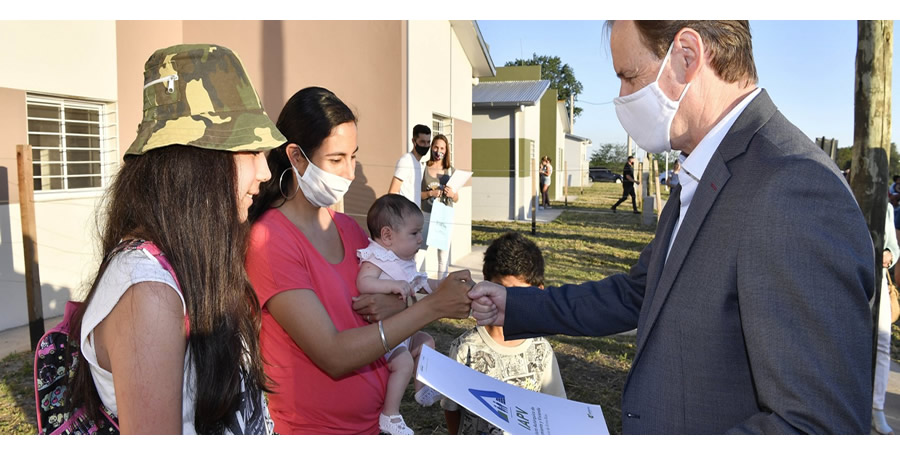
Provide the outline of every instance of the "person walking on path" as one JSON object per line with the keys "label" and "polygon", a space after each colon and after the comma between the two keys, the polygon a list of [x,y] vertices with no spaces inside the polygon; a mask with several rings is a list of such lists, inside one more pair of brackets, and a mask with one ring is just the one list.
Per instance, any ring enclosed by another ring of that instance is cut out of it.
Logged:
{"label": "person walking on path", "polygon": [[611,208],[612,212],[616,212],[616,209],[630,194],[632,202],[633,210],[635,214],[639,213],[636,205],[636,201],[634,185],[636,184],[640,185],[640,182],[635,180],[634,176],[633,165],[635,160],[634,156],[629,156],[623,170],[623,178],[622,182],[623,188],[623,193],[621,197]]}

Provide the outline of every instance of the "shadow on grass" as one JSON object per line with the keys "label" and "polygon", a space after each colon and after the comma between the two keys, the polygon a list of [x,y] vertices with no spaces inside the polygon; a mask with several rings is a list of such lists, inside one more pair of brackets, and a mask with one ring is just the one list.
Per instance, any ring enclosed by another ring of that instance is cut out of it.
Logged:
{"label": "shadow on grass", "polygon": [[35,423],[36,419],[35,408],[35,402],[33,386],[33,353],[27,351],[9,355],[0,362],[0,435],[15,434],[37,434]]}

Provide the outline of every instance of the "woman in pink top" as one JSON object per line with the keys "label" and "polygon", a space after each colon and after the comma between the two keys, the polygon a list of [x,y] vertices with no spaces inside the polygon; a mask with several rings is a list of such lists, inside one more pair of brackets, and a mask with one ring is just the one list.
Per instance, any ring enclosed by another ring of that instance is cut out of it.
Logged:
{"label": "woman in pink top", "polygon": [[274,178],[264,184],[249,213],[252,226],[246,268],[262,307],[261,345],[267,374],[274,383],[269,405],[277,434],[375,434],[379,432],[378,419],[384,402],[388,373],[383,354],[429,323],[443,317],[466,318],[471,308],[466,293],[472,284],[468,271],[454,273],[432,294],[408,308],[398,296],[359,296],[356,286],[359,263],[355,253],[369,244],[365,233],[354,220],[329,208],[342,199],[354,177],[358,149],[356,117],[342,101],[325,88],[309,87],[298,92],[285,104],[276,125],[289,141],[270,153],[267,161]]}

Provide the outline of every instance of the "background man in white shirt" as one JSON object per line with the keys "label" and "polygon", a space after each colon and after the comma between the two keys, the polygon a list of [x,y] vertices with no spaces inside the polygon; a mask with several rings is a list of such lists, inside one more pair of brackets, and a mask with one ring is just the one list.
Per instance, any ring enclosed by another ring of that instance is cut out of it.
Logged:
{"label": "background man in white shirt", "polygon": [[[407,198],[421,209],[421,190],[423,169],[421,159],[429,152],[431,144],[431,130],[427,125],[418,124],[413,127],[412,138],[413,148],[399,158],[395,166],[395,171],[389,189],[390,194],[397,193]],[[420,250],[416,255],[416,266],[422,270],[426,254],[427,246],[424,238]]]}
{"label": "background man in white shirt", "polygon": [[422,173],[421,158],[427,154],[430,149],[431,141],[431,131],[429,127],[418,123],[413,129],[412,138],[413,148],[398,159],[388,193],[399,193],[421,208],[421,191]]}

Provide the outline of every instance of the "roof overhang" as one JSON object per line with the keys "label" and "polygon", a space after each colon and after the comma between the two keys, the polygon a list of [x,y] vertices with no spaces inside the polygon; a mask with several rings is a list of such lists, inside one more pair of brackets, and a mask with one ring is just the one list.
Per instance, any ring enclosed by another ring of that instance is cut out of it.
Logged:
{"label": "roof overhang", "polygon": [[472,67],[472,77],[491,77],[496,76],[496,69],[490,55],[488,46],[481,33],[476,21],[468,20],[451,20],[450,23]]}
{"label": "roof overhang", "polygon": [[572,134],[566,133],[565,138],[581,142],[585,142],[589,144],[591,143],[591,139],[579,136]]}
{"label": "roof overhang", "polygon": [[473,108],[517,108],[523,106],[532,106],[536,105],[536,102],[524,101],[519,102],[487,102],[473,103]]}

